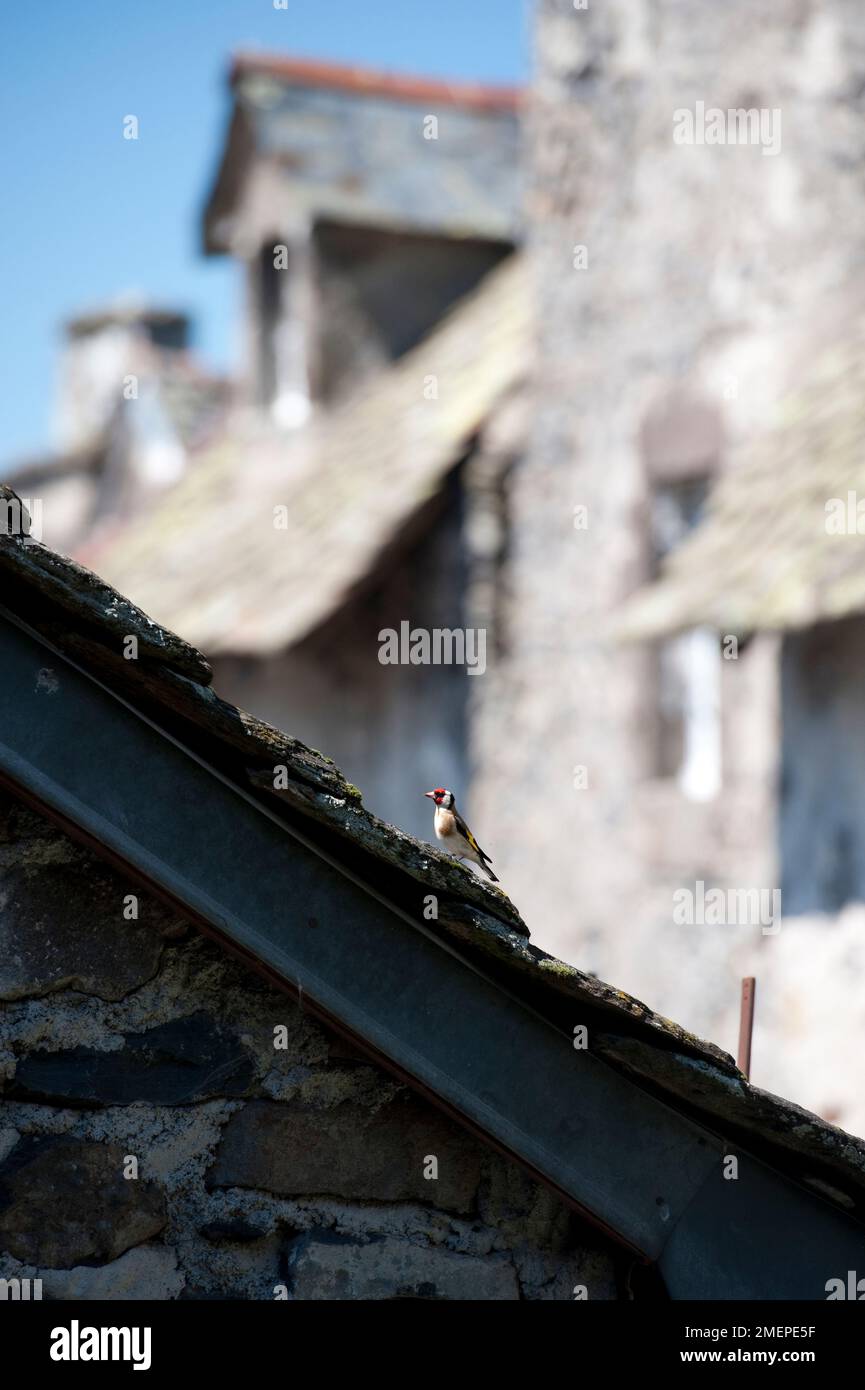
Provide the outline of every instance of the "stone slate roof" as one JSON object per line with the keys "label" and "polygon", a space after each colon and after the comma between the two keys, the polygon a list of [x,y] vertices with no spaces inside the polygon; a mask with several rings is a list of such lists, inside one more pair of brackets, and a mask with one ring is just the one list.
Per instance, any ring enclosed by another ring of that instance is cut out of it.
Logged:
{"label": "stone slate roof", "polygon": [[[211,687],[211,670],[203,655],[162,627],[87,570],[18,535],[0,534],[0,569],[3,610],[14,615],[98,681],[116,692],[170,736],[203,753],[224,778],[250,789],[375,892],[416,912],[418,882],[429,887],[440,899],[439,921],[430,924],[448,948],[481,967],[504,990],[570,1036],[575,1018],[591,1027],[593,1053],[674,1108],[742,1141],[753,1153],[850,1212],[865,1212],[865,1143],[797,1107],[748,1084],[729,1056],[658,1015],[640,1001],[546,954],[531,944],[527,928],[507,895],[432,847],[379,820],[363,807],[361,796],[326,756],[221,700]],[[123,637],[137,636],[140,659],[129,663],[121,654]],[[277,762],[288,769],[287,789],[274,792],[272,771]]]}
{"label": "stone slate roof", "polygon": [[847,506],[848,492],[865,499],[865,317],[846,324],[834,343],[809,354],[803,385],[785,397],[774,429],[752,446],[739,464],[721,477],[710,499],[705,519],[688,541],[672,553],[658,581],[637,594],[624,608],[617,628],[626,637],[647,638],[703,624],[734,635],[761,629],[795,629],[865,611],[865,516],[861,533],[828,534],[826,504],[835,498]]}
{"label": "stone slate roof", "polygon": [[[520,220],[518,93],[515,89],[433,81],[313,62],[246,55],[236,59],[231,75],[235,106],[226,146],[205,214],[205,250],[218,253],[229,248],[232,219],[251,163],[258,157],[277,169],[293,214],[313,220],[321,217],[458,236],[467,235],[514,241]],[[439,121],[439,139],[424,138],[424,119],[431,114]]]}
{"label": "stone slate roof", "polygon": [[[350,399],[290,439],[266,437],[244,443],[233,435],[199,457],[185,479],[142,519],[125,527],[114,542],[87,552],[86,560],[149,612],[211,653],[269,654],[296,643],[340,608],[440,491],[446,478],[499,401],[524,376],[530,349],[530,317],[526,267],[517,256],[493,270],[423,342]],[[249,482],[246,454],[255,451],[254,487]],[[423,386],[435,377],[438,398],[426,399]],[[283,508],[284,528],[274,527],[274,508]]]}

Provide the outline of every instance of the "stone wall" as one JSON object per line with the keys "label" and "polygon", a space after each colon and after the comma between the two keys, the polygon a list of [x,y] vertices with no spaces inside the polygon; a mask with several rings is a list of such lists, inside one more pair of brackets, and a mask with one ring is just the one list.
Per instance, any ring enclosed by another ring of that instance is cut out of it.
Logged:
{"label": "stone wall", "polygon": [[489,1151],[429,1104],[364,1059],[224,950],[141,894],[46,822],[4,795],[0,806],[0,1279],[42,1279],[44,1298],[323,1299],[573,1299],[580,1284],[592,1299],[616,1299],[630,1287],[632,1261],[510,1162]]}

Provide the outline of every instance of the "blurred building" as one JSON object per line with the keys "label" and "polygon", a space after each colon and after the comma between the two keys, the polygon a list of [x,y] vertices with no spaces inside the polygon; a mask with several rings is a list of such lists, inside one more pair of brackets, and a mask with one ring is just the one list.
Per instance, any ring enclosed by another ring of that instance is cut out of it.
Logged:
{"label": "blurred building", "polygon": [[419,342],[439,321],[444,313],[514,246],[520,216],[518,96],[513,90],[416,80],[306,61],[250,56],[236,58],[230,76],[234,109],[225,148],[203,218],[206,253],[231,255],[241,263],[247,288],[246,399],[285,428],[304,423],[314,407],[339,401]]}
{"label": "blurred building", "polygon": [[[422,82],[275,59],[239,59],[232,72],[233,122],[204,221],[207,251],[237,258],[247,285],[246,364],[229,419],[161,498],[143,497],[79,543],[77,552],[134,601],[209,653],[222,694],[334,756],[373,810],[417,833],[429,833],[426,787],[452,784],[538,941],[735,1051],[740,976],[758,975],[754,1079],[862,1131],[864,1069],[852,1044],[865,1020],[865,817],[859,785],[861,541],[826,531],[825,503],[858,487],[857,344],[863,208],[865,22],[846,0],[764,7],[622,0],[578,11],[570,0],[538,0],[536,79],[524,120],[514,92]],[[474,679],[462,665],[382,665],[380,632],[413,629],[484,630],[487,670]],[[677,921],[676,893],[782,891],[782,922]],[[749,141],[677,140],[678,117],[706,109],[757,114]],[[54,507],[46,508],[45,539],[57,545]],[[524,125],[527,193],[518,183]]]}
{"label": "blurred building", "polygon": [[16,463],[10,472],[21,495],[39,497],[53,545],[75,553],[94,535],[126,524],[130,516],[148,507],[183,477],[191,458],[224,424],[232,397],[232,383],[205,371],[188,348],[189,324],[183,313],[122,301],[98,313],[82,316],[65,325],[61,357],[55,431],[58,447],[50,454]]}
{"label": "blurred building", "polygon": [[[569,0],[540,0],[537,29],[538,65],[530,127],[529,256],[538,298],[531,440],[511,485],[507,641],[491,683],[480,683],[474,823],[494,828],[507,889],[561,951],[733,1050],[736,1044],[740,976],[759,977],[754,1077],[862,1131],[864,1073],[856,1043],[865,1019],[865,964],[861,908],[838,909],[862,899],[860,864],[865,834],[856,769],[862,755],[861,688],[851,630],[806,627],[859,608],[860,540],[826,534],[825,503],[861,480],[855,381],[832,354],[858,340],[863,231],[865,20],[850,4],[638,4],[625,0],[576,12]],[[714,491],[725,518],[723,551],[710,527],[679,587],[694,601],[643,628],[643,643],[623,643],[625,601],[651,581],[671,547],[702,519],[704,497]],[[784,922],[776,935],[748,922],[676,921],[674,893],[714,889],[783,889]],[[681,112],[702,115],[718,107],[726,143],[676,141]],[[768,440],[779,421],[788,427],[782,447],[766,443],[760,486],[740,474],[735,515],[726,502],[749,449]],[[738,111],[768,117],[743,143]],[[810,382],[828,371],[829,385],[803,407]]]}
{"label": "blurred building", "polygon": [[[186,452],[171,410],[180,372],[181,325],[164,315],[112,316],[73,328],[64,373],[65,419],[62,493],[48,490],[48,470],[12,474],[23,495],[44,494],[45,539],[128,581],[151,611],[161,610],[208,648],[223,693],[329,753],[351,771],[372,807],[418,832],[428,831],[428,805],[420,793],[444,777],[463,788],[469,781],[466,666],[382,665],[378,635],[382,629],[464,630],[469,610],[489,601],[487,551],[500,543],[490,500],[516,426],[499,414],[484,450],[473,448],[496,403],[524,370],[527,298],[520,277],[503,265],[521,235],[520,122],[515,90],[409,79],[303,61],[242,56],[231,69],[232,115],[202,226],[205,251],[235,258],[246,288],[245,356],[232,398],[216,429]],[[122,388],[131,372],[142,382],[135,400]]]}

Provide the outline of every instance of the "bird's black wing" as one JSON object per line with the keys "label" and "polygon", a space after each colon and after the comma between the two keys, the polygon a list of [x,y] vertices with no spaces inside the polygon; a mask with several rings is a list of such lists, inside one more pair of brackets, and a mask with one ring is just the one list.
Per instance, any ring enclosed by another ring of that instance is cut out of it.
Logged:
{"label": "bird's black wing", "polygon": [[466,840],[479,856],[484,861],[491,863],[490,857],[480,848],[473,834],[459,813],[454,812],[456,826],[458,831]]}

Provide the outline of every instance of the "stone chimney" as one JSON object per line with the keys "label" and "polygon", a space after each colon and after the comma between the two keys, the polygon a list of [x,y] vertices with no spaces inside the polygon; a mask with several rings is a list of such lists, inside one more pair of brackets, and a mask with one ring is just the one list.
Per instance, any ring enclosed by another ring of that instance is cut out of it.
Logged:
{"label": "stone chimney", "polygon": [[73,452],[90,448],[101,440],[120,402],[137,398],[141,378],[164,376],[187,348],[189,324],[183,313],[122,303],[97,313],[77,317],[66,324],[56,417],[56,443],[59,450]]}

